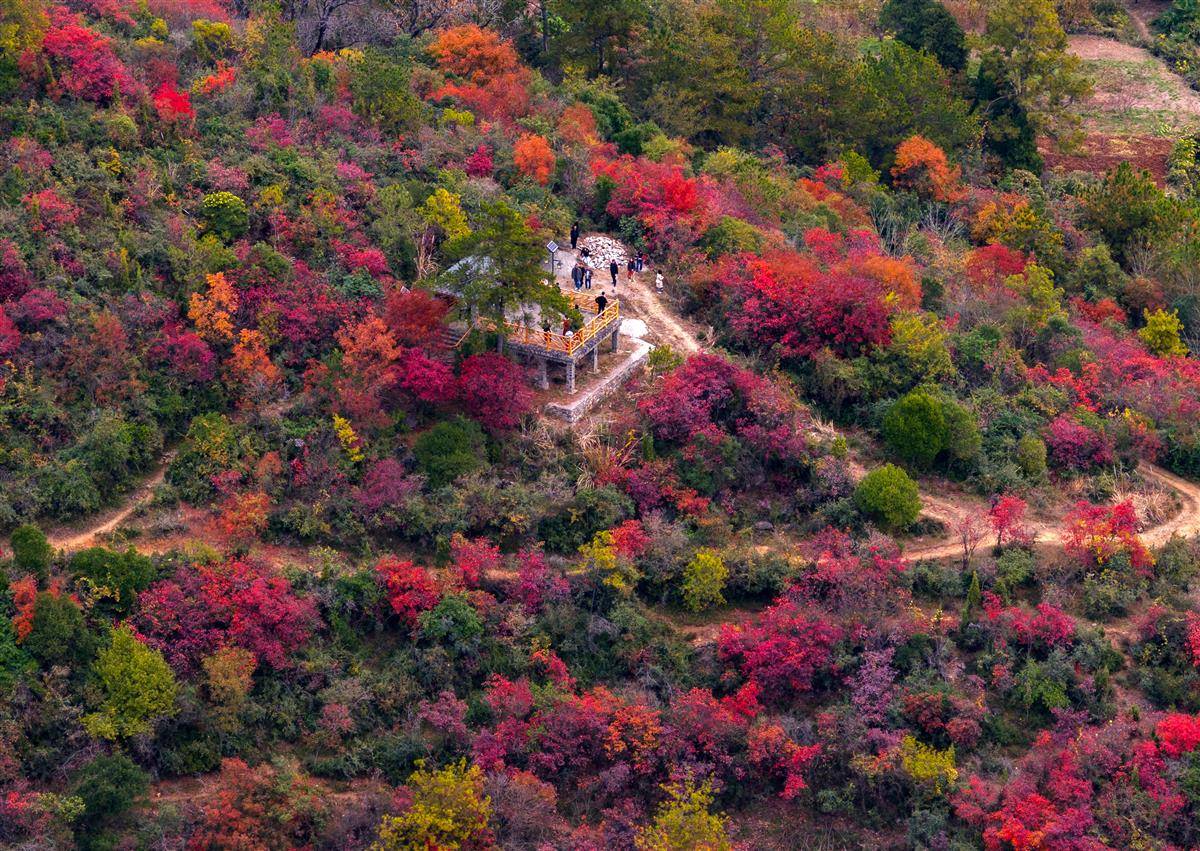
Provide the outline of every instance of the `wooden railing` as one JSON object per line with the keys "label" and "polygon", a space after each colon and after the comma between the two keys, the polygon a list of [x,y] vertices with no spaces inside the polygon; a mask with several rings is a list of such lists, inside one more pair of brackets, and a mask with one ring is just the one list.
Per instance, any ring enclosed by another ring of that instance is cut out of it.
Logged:
{"label": "wooden railing", "polygon": [[[505,337],[512,341],[570,355],[607,329],[620,318],[619,302],[615,300],[600,313],[594,296],[575,293],[567,293],[574,308],[597,314],[579,330],[570,334],[541,330],[512,322],[504,322]],[[497,330],[497,322],[489,319],[479,319],[475,326],[491,331]],[[457,348],[472,330],[468,327],[457,339],[452,347]]]}
{"label": "wooden railing", "polygon": [[[569,334],[537,329],[511,322],[504,322],[505,337],[513,342],[571,355],[595,337],[600,336],[620,318],[619,302],[614,302],[584,325],[580,330]],[[581,307],[595,311],[596,306],[594,298],[586,298],[572,294],[572,302],[577,308]],[[479,325],[490,330],[496,330],[496,323],[490,320],[480,320]],[[591,301],[590,309],[584,304],[587,300]]]}

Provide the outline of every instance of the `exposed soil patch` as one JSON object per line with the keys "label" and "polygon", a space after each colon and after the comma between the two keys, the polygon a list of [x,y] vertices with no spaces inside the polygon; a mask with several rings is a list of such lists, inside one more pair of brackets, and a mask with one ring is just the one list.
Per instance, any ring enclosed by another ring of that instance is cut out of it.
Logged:
{"label": "exposed soil patch", "polygon": [[1200,93],[1193,89],[1158,58],[1145,49],[1105,37],[1092,35],[1074,35],[1069,38],[1070,51],[1083,60],[1084,70],[1094,79],[1094,92],[1087,106],[1085,117],[1086,121],[1099,123],[1112,122],[1137,124],[1146,121],[1158,121],[1170,126],[1193,125],[1200,116]]}
{"label": "exposed soil patch", "polygon": [[1078,149],[1067,153],[1044,146],[1041,150],[1047,170],[1079,171],[1095,174],[1105,174],[1118,166],[1121,162],[1128,161],[1138,170],[1148,170],[1159,184],[1165,183],[1168,166],[1168,161],[1173,142],[1168,138],[1149,136],[1130,136],[1092,135],[1087,138]]}
{"label": "exposed soil patch", "polygon": [[[1104,174],[1126,160],[1136,168],[1148,170],[1160,184],[1165,181],[1168,161],[1174,137],[1200,129],[1200,94],[1158,58],[1145,49],[1103,36],[1080,34],[1069,36],[1070,51],[1083,60],[1083,69],[1094,82],[1094,93],[1083,106],[1084,141],[1072,150],[1059,152],[1046,140],[1039,146],[1048,169]],[[1139,31],[1148,34],[1147,23],[1162,12],[1159,4],[1138,4],[1130,10]]]}

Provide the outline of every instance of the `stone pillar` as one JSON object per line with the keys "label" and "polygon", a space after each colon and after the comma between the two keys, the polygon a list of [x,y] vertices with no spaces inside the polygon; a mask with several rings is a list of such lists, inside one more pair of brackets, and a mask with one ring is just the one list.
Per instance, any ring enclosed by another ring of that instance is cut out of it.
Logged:
{"label": "stone pillar", "polygon": [[611,346],[610,350],[613,352],[617,352],[619,345],[619,333],[620,329],[619,324],[613,332],[611,340]]}
{"label": "stone pillar", "polygon": [[538,385],[540,389],[545,390],[549,388],[548,369],[547,359],[543,357],[538,359]]}
{"label": "stone pillar", "polygon": [[575,364],[572,358],[566,364],[566,381],[568,393],[574,394],[575,390]]}
{"label": "stone pillar", "polygon": [[592,370],[593,374],[598,373],[598,354],[600,346],[599,340],[592,350]]}
{"label": "stone pillar", "polygon": [[498,331],[497,348],[497,352],[502,355],[504,351],[504,346],[505,338],[503,329]]}

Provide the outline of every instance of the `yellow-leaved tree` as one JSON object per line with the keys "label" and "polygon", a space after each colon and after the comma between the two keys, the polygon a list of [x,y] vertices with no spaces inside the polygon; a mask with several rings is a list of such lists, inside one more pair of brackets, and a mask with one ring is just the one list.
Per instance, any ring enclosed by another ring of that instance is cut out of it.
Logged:
{"label": "yellow-leaved tree", "polygon": [[423,760],[418,760],[416,771],[410,776],[406,785],[413,801],[406,811],[396,816],[385,816],[381,821],[378,838],[371,851],[410,851],[414,849],[457,849],[465,847],[486,847],[490,840],[489,821],[491,813],[490,799],[483,792],[484,774],[477,765],[468,765],[464,759],[439,769],[427,769]]}

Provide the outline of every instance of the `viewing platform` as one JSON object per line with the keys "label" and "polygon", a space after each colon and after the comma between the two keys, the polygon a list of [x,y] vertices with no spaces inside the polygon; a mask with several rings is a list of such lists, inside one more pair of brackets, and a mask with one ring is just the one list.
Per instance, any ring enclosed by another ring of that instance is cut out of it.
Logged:
{"label": "viewing platform", "polygon": [[[500,346],[537,363],[537,385],[542,389],[549,388],[549,369],[551,362],[564,368],[566,389],[574,394],[576,386],[576,368],[590,354],[592,371],[599,371],[599,355],[601,346],[607,343],[611,352],[616,352],[620,343],[620,303],[615,297],[601,310],[592,294],[565,293],[570,299],[573,307],[584,315],[585,323],[582,328],[564,333],[540,327],[540,314],[535,310],[522,317],[510,317],[503,324]],[[501,330],[495,320],[479,318],[473,327],[493,331]],[[472,329],[468,324],[453,329],[459,344]]]}
{"label": "viewing platform", "polygon": [[581,361],[590,355],[592,371],[599,371],[599,353],[601,345],[607,343],[613,353],[618,349],[621,319],[619,302],[615,298],[601,311],[593,296],[569,293],[573,306],[585,315],[586,321],[582,328],[564,334],[510,321],[505,323],[503,341],[513,351],[535,361],[538,367],[538,384],[543,390],[549,387],[549,363],[561,364],[564,368],[567,391],[574,394],[576,383],[576,368]]}

